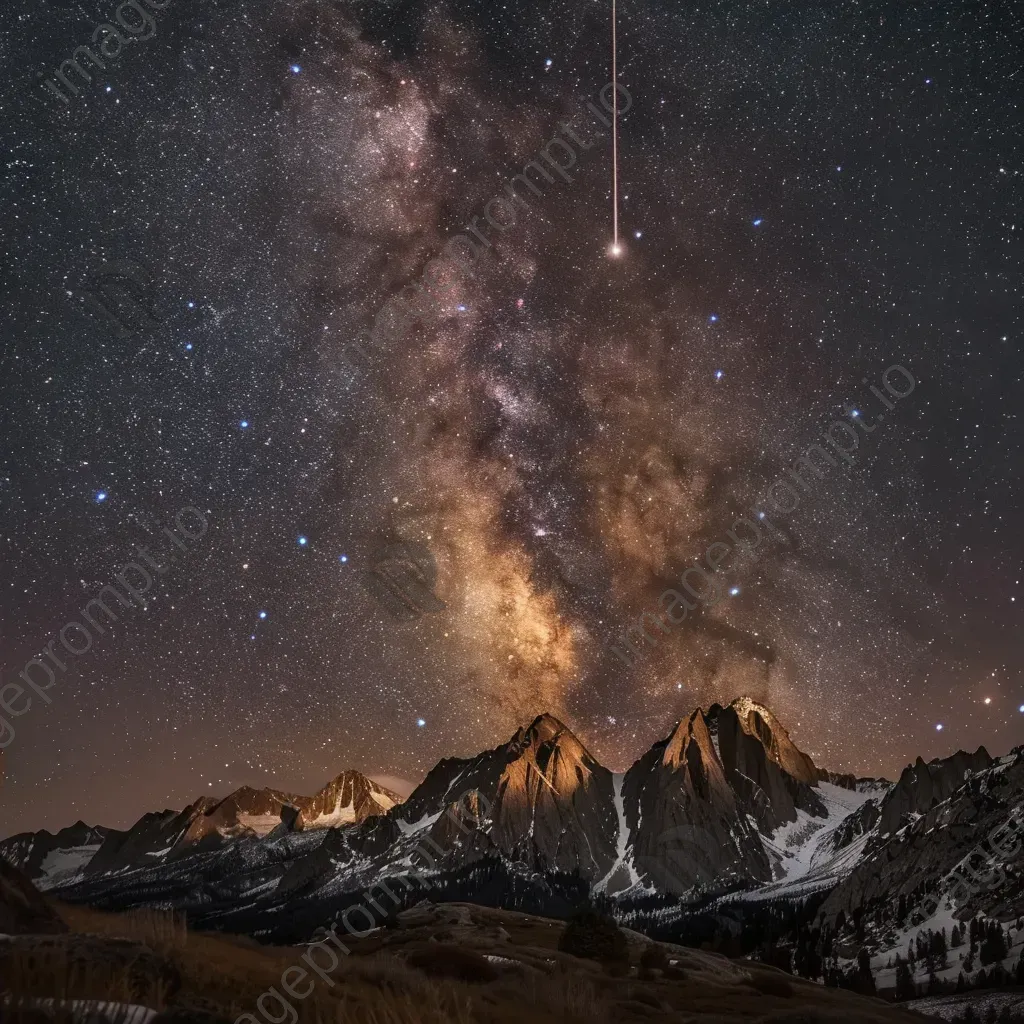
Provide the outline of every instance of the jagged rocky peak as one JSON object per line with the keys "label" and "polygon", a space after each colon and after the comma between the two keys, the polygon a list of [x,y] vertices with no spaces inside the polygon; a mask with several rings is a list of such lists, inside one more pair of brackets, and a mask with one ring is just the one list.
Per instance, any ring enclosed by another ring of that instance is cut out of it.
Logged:
{"label": "jagged rocky peak", "polygon": [[[585,878],[602,878],[614,863],[617,826],[612,773],[598,763],[574,733],[554,716],[545,713],[517,732],[510,742],[494,753],[500,755],[489,762],[487,773],[477,773],[482,795],[492,802],[490,838],[505,855],[524,858],[545,868],[570,871],[578,868]],[[490,781],[485,776],[497,768],[497,777]]]}
{"label": "jagged rocky peak", "polygon": [[772,879],[771,868],[760,841],[738,805],[737,797],[715,748],[711,728],[715,721],[715,709],[711,708],[711,722],[699,708],[677,725],[669,736],[656,744],[627,771],[622,784],[623,812],[628,829],[633,867],[642,882],[679,895],[697,886],[714,887],[742,878]]}
{"label": "jagged rocky peak", "polygon": [[725,778],[718,753],[706,716],[699,707],[686,719],[679,722],[665,743],[662,758],[662,764],[676,769],[686,766],[692,776],[707,778],[710,773]]}
{"label": "jagged rocky peak", "polygon": [[300,802],[304,827],[334,827],[341,824],[360,823],[372,816],[383,814],[402,802],[402,797],[376,783],[358,771],[348,770],[343,772],[325,786],[310,800]]}
{"label": "jagged rocky peak", "polygon": [[821,775],[812,760],[794,745],[784,727],[766,707],[748,697],[739,697],[717,713],[718,739],[717,749],[729,784],[763,830],[771,834],[779,825],[796,820],[798,809],[821,818],[828,812],[815,790]]}
{"label": "jagged rocky peak", "polygon": [[587,789],[597,776],[610,783],[611,774],[598,763],[571,730],[553,716],[546,714],[538,717],[527,728],[519,730],[508,746],[510,757],[501,778],[498,794],[507,809],[515,799],[532,806],[539,801],[561,803],[570,801],[579,788]]}
{"label": "jagged rocky peak", "polygon": [[881,805],[881,832],[886,833],[897,832],[907,821],[909,816],[922,814],[947,798],[964,784],[972,774],[991,768],[995,761],[983,746],[972,754],[960,750],[948,758],[936,759],[926,763],[920,756],[913,765],[908,765]]}
{"label": "jagged rocky peak", "polygon": [[755,737],[760,741],[769,757],[792,777],[809,785],[814,785],[820,778],[820,773],[809,756],[800,751],[791,740],[787,730],[768,708],[745,695],[732,700],[727,710],[735,714],[741,728],[747,735]]}

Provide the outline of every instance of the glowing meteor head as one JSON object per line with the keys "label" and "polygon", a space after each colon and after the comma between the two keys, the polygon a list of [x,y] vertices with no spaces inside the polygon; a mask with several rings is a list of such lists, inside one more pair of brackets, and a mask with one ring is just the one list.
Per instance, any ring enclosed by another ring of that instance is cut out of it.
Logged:
{"label": "glowing meteor head", "polygon": [[609,248],[609,254],[613,257],[620,257],[623,253],[623,247],[617,243],[613,243]]}

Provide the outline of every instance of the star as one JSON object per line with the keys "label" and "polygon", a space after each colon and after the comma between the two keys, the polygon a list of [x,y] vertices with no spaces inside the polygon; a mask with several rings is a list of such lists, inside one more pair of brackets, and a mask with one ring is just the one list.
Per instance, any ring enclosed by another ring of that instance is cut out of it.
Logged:
{"label": "star", "polygon": [[267,618],[267,614],[269,614],[265,611],[260,611],[259,616],[260,620],[264,620]]}
{"label": "star", "polygon": [[422,718],[418,718],[416,723],[418,727],[422,728],[426,726],[426,720]]}
{"label": "star", "polygon": [[300,535],[297,539],[298,545],[302,547],[307,546],[308,542],[308,538],[304,535]]}
{"label": "star", "polygon": [[292,74],[297,75],[302,71],[301,66],[297,64],[293,64],[289,67]]}
{"label": "star", "polygon": [[248,428],[250,423],[246,420],[242,420],[240,423],[240,428],[244,430]]}

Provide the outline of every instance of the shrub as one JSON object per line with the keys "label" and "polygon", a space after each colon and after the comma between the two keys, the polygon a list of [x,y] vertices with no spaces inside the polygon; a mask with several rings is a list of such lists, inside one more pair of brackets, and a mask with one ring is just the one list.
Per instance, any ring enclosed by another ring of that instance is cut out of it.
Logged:
{"label": "shrub", "polygon": [[665,970],[669,965],[669,959],[663,948],[655,944],[652,944],[645,947],[640,958],[640,966],[646,969],[652,969]]}
{"label": "shrub", "polygon": [[625,935],[619,928],[615,921],[592,910],[584,910],[574,915],[568,922],[559,940],[559,949],[574,956],[606,962],[628,962],[628,945]]}

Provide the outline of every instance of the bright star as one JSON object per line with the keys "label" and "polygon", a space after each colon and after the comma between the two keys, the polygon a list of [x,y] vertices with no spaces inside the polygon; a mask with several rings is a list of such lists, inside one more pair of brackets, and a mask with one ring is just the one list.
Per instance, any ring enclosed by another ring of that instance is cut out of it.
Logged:
{"label": "bright star", "polygon": [[194,348],[192,343],[188,343],[185,345],[186,351],[190,351]]}
{"label": "bright star", "polygon": [[419,718],[416,723],[418,727],[423,728],[421,727],[425,727],[426,723],[425,719],[421,718]]}
{"label": "bright star", "polygon": [[267,617],[267,613],[266,611],[262,611],[259,614],[259,618],[264,621]]}
{"label": "bright star", "polygon": [[338,561],[341,563],[346,563],[348,559],[347,555],[342,554],[338,557]]}
{"label": "bright star", "polygon": [[102,503],[107,499],[108,496],[106,491],[99,491],[95,496],[95,501],[97,504]]}
{"label": "bright star", "polygon": [[549,58],[550,59],[546,59],[545,64],[546,67],[551,67],[553,63],[553,60]]}
{"label": "bright star", "polygon": [[290,65],[290,71],[294,74],[298,75],[301,71],[301,66],[297,64]]}
{"label": "bright star", "polygon": [[610,247],[609,251],[611,256],[616,257],[620,256],[623,251],[622,246],[618,244],[614,244]]}
{"label": "bright star", "polygon": [[936,725],[936,730],[940,732],[943,728],[943,724],[940,723]]}
{"label": "bright star", "polygon": [[190,301],[187,304],[187,305],[189,309],[193,309],[195,305],[194,302]]}
{"label": "bright star", "polygon": [[718,318],[717,314],[713,314],[709,316],[709,321],[713,323],[717,322]]}
{"label": "bright star", "polygon": [[458,311],[464,312],[467,311],[467,307],[461,304],[457,307]]}
{"label": "bright star", "polygon": [[730,589],[729,594],[732,596],[736,596],[740,594],[740,587],[734,587]]}
{"label": "bright star", "polygon": [[860,416],[859,410],[855,409],[853,409],[851,415],[856,418]]}
{"label": "bright star", "polygon": [[753,220],[753,226],[756,227],[760,226],[762,222],[762,218],[756,218],[758,219]]}
{"label": "bright star", "polygon": [[240,423],[240,428],[244,430],[248,428],[250,423],[246,420],[242,420]]}
{"label": "bright star", "polygon": [[720,380],[723,376],[723,371],[719,370],[718,369],[715,373],[715,378],[716,380]]}
{"label": "bright star", "polygon": [[308,538],[304,536],[299,536],[297,539],[297,543],[301,546],[306,546],[308,543]]}
{"label": "bright star", "polygon": [[1024,704],[1022,704],[1018,709],[1020,713],[1024,713]]}

